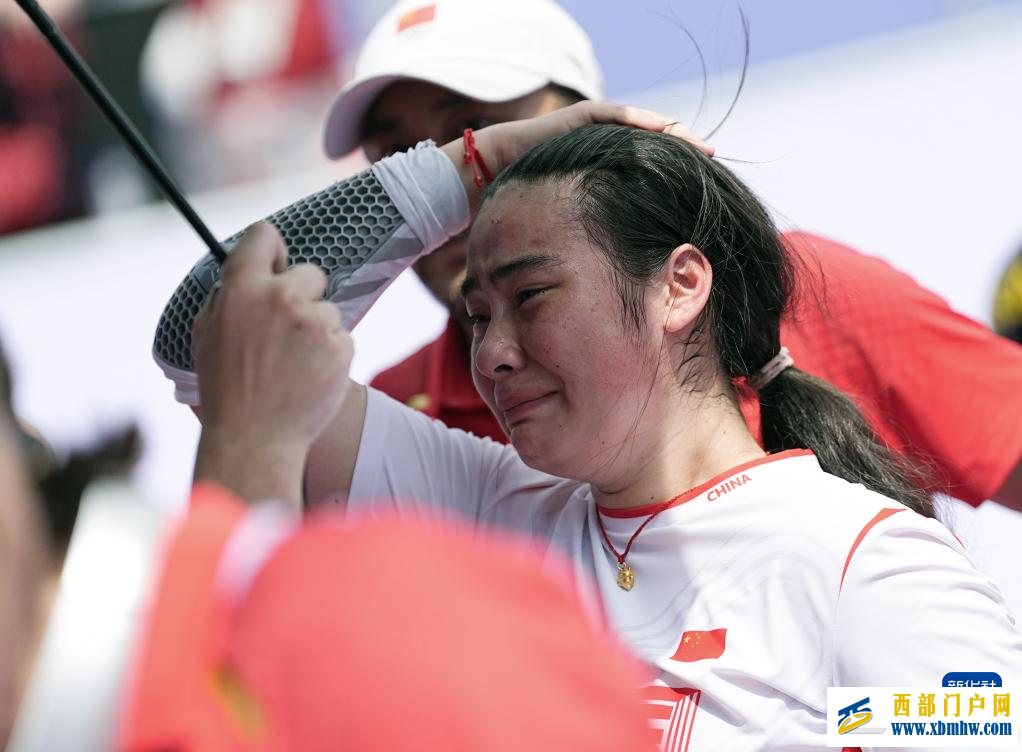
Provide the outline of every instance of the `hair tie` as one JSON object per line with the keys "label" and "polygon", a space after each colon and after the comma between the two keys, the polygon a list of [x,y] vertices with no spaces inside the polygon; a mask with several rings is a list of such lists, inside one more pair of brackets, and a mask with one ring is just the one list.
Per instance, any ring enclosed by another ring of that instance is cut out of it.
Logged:
{"label": "hair tie", "polygon": [[772,358],[760,369],[747,380],[750,387],[758,391],[770,383],[775,377],[788,368],[794,365],[794,361],[787,348],[782,346],[776,355]]}

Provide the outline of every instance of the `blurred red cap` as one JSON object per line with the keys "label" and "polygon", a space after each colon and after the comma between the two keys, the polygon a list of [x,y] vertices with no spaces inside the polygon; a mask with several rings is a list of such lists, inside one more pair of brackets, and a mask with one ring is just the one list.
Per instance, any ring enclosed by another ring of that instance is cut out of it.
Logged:
{"label": "blurred red cap", "polygon": [[344,528],[325,516],[311,521],[277,546],[238,604],[225,604],[214,584],[219,553],[243,511],[218,488],[198,488],[191,513],[173,541],[126,718],[123,750],[181,749],[308,750],[360,749],[475,750],[628,750],[653,748],[637,691],[638,673],[616,646],[593,630],[571,595],[544,573],[538,558],[516,541],[490,536],[458,534],[437,524],[385,521]]}

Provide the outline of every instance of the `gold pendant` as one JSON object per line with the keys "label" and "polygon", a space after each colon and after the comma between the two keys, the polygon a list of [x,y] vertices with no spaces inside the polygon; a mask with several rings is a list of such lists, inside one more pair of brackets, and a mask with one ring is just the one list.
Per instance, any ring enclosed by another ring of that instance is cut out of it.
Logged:
{"label": "gold pendant", "polygon": [[634,571],[631,566],[624,562],[618,562],[618,569],[617,583],[620,588],[626,591],[630,591],[633,587],[635,582],[635,578]]}

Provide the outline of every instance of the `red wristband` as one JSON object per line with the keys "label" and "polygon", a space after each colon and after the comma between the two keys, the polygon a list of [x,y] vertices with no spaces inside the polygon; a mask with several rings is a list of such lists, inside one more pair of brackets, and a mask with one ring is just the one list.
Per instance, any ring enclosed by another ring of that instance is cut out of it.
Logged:
{"label": "red wristband", "polygon": [[490,183],[494,181],[494,176],[488,167],[482,155],[479,151],[476,146],[472,128],[466,128],[464,132],[464,162],[472,167],[474,177],[474,181],[477,187],[483,187],[485,177],[485,183]]}

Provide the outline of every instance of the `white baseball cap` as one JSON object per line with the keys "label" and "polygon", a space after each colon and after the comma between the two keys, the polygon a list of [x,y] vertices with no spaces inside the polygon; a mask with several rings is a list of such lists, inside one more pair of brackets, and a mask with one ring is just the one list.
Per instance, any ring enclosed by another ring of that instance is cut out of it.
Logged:
{"label": "white baseball cap", "polygon": [[330,111],[325,132],[325,146],[328,156],[340,157],[358,146],[362,120],[378,95],[389,85],[400,80],[415,79],[438,85],[469,98],[493,103],[517,99],[552,83],[565,87],[591,100],[602,97],[602,75],[587,34],[563,9],[550,0],[400,0],[379,22],[369,35],[357,61],[353,79],[345,85]]}

